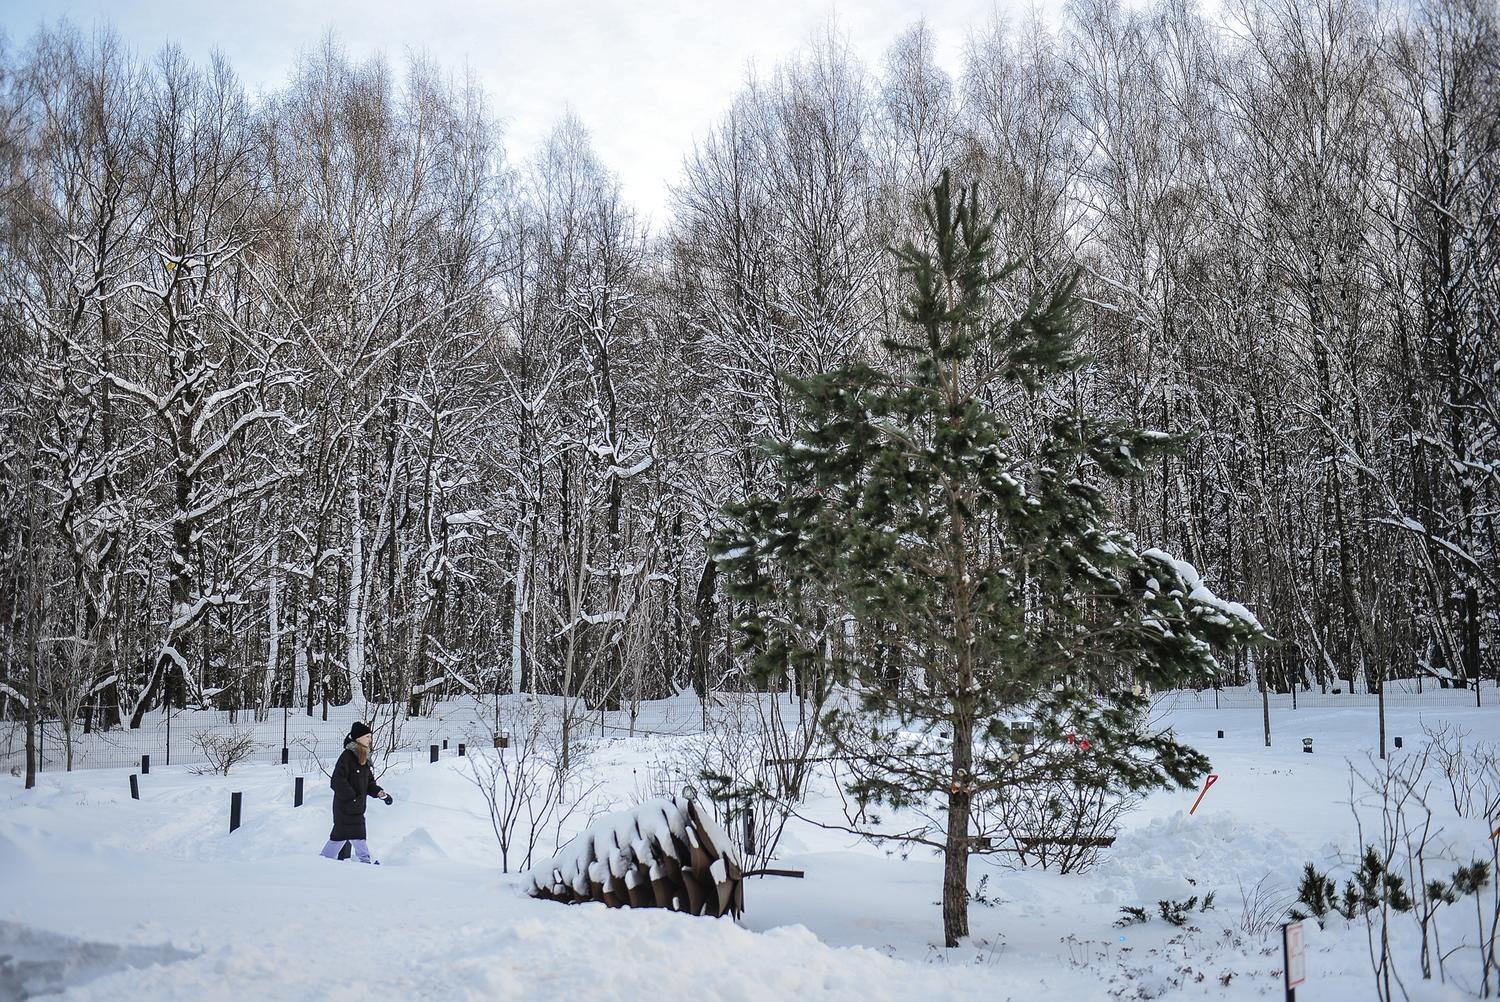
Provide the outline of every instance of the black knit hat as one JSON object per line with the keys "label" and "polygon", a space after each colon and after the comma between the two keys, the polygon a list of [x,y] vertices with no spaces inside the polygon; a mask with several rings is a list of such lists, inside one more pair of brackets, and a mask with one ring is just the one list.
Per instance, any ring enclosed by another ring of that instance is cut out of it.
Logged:
{"label": "black knit hat", "polygon": [[348,736],[348,741],[354,741],[361,737],[372,733],[371,729],[363,722],[355,721],[352,726]]}

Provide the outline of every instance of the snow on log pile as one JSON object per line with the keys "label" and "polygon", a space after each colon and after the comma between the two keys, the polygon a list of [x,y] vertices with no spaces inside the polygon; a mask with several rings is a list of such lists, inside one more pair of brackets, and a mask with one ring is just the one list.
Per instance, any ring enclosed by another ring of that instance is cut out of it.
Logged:
{"label": "snow on log pile", "polygon": [[738,917],[743,911],[742,864],[726,833],[689,799],[660,799],[648,800],[631,810],[612,814],[591,825],[550,860],[530,869],[531,896],[568,903],[600,901],[611,907],[656,907],[718,917],[728,913]]}

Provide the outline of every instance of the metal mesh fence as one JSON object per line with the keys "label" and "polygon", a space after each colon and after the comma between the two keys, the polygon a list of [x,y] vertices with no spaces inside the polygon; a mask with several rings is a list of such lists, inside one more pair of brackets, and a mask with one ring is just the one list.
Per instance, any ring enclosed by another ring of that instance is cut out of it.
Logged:
{"label": "metal mesh fence", "polygon": [[[1388,708],[1500,707],[1500,689],[1494,681],[1485,680],[1476,688],[1445,688],[1429,678],[1387,680],[1384,684],[1385,703]],[[1303,707],[1325,709],[1344,707],[1375,712],[1381,696],[1362,683],[1352,688],[1346,684],[1321,688],[1298,688],[1290,692],[1266,692],[1264,699],[1273,710],[1292,710]],[[1263,694],[1254,685],[1218,689],[1182,690],[1170,694],[1182,705],[1231,709],[1263,707]]]}
{"label": "metal mesh fence", "polygon": [[[433,744],[450,748],[463,741],[474,747],[489,747],[495,734],[507,730],[520,702],[534,697],[503,696],[498,705],[491,699],[462,699],[442,702],[428,715],[406,719],[403,706],[328,706],[325,721],[321,705],[311,717],[300,709],[274,710],[260,719],[249,711],[181,710],[148,713],[138,729],[118,727],[84,734],[79,724],[67,735],[57,719],[43,720],[37,734],[40,771],[61,771],[70,768],[139,768],[145,755],[153,766],[198,765],[209,761],[211,743],[244,737],[249,743],[249,762],[279,763],[285,746],[288,762],[307,768],[333,761],[354,719],[374,724],[380,747],[425,751]],[[676,736],[700,731],[703,711],[695,696],[689,694],[640,706],[633,721],[629,710],[588,712],[575,718],[580,729],[602,737],[621,737],[632,733]],[[1387,681],[1384,697],[1388,708],[1500,707],[1500,687],[1488,680],[1477,689],[1444,688],[1425,678]],[[1264,695],[1272,711],[1348,708],[1374,717],[1379,697],[1365,688],[1330,687]],[[1260,709],[1263,694],[1253,686],[1158,692],[1155,702],[1158,709]],[[17,775],[25,768],[24,725],[16,721],[0,721],[0,769]]]}
{"label": "metal mesh fence", "polygon": [[[490,747],[496,734],[508,731],[520,705],[530,697],[504,696],[497,707],[495,700],[462,699],[440,702],[430,714],[406,719],[403,706],[328,706],[326,721],[320,705],[311,717],[300,709],[274,710],[260,720],[250,711],[182,710],[148,712],[139,728],[117,727],[85,734],[80,723],[68,735],[57,718],[41,721],[38,730],[39,771],[61,771],[70,768],[140,768],[145,755],[152,767],[206,764],[212,757],[211,745],[244,736],[250,747],[248,762],[281,762],[283,746],[287,749],[287,761],[307,767],[335,759],[354,720],[373,724],[378,747],[424,751],[434,744],[449,751],[462,741],[473,747]],[[629,710],[583,713],[575,717],[579,730],[610,738],[636,733],[671,735],[687,733],[701,728],[701,708],[694,697],[642,704],[633,722]],[[25,768],[25,727],[21,721],[0,721],[0,770],[17,775]]]}

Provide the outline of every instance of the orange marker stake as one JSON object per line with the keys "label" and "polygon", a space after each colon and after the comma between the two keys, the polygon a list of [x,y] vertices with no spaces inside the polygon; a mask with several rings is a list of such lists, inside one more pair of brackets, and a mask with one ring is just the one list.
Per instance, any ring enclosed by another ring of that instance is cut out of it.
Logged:
{"label": "orange marker stake", "polygon": [[1194,813],[1208,791],[1217,780],[1218,778],[1217,774],[1208,774],[1204,787],[1190,810],[1190,816]]}

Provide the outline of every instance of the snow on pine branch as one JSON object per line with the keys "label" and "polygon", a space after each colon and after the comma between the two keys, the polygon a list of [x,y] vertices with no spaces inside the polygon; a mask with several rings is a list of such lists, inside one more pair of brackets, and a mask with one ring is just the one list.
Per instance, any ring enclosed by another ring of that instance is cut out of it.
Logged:
{"label": "snow on pine branch", "polygon": [[[1211,621],[1218,625],[1229,626],[1236,621],[1251,631],[1260,632],[1262,628],[1256,616],[1241,603],[1221,599],[1203,583],[1200,574],[1191,563],[1174,557],[1163,550],[1152,547],[1141,552],[1142,558],[1169,568],[1188,590],[1183,597],[1195,605],[1213,610],[1209,615]],[[1148,588],[1153,592],[1161,592],[1162,585],[1155,577],[1148,581]]]}

